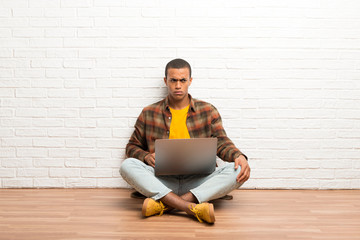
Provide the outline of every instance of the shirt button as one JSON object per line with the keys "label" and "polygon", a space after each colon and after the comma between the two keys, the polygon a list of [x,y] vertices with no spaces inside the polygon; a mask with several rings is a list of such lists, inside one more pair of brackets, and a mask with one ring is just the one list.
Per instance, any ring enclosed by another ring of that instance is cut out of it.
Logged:
{"label": "shirt button", "polygon": [[171,117],[168,117],[168,119],[171,119]]}
{"label": "shirt button", "polygon": [[169,134],[169,131],[167,131],[167,134]]}

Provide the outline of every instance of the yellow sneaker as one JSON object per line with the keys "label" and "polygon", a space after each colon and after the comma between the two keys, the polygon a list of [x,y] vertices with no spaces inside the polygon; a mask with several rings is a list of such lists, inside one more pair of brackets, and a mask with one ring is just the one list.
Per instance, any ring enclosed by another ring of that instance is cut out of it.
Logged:
{"label": "yellow sneaker", "polygon": [[157,215],[161,216],[167,208],[164,205],[161,201],[156,201],[150,198],[146,198],[144,201],[142,209],[142,215],[146,217]]}
{"label": "yellow sneaker", "polygon": [[189,206],[190,210],[194,213],[197,219],[198,219],[202,224],[203,220],[209,223],[214,223],[215,221],[214,209],[213,204],[207,203],[200,203],[202,204],[198,204],[193,207]]}

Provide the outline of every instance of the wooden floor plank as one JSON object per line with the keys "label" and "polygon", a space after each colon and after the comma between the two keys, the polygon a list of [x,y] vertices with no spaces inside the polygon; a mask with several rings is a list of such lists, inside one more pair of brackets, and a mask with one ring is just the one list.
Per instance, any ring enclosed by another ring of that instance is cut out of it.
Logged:
{"label": "wooden floor plank", "polygon": [[69,240],[82,239],[168,239],[311,239],[360,239],[360,190],[255,190],[239,190],[232,192],[234,200],[214,200],[216,219],[215,225],[200,224],[196,219],[181,212],[174,212],[158,217],[142,218],[141,213],[142,199],[130,199],[130,189],[0,189],[0,240],[39,239]]}

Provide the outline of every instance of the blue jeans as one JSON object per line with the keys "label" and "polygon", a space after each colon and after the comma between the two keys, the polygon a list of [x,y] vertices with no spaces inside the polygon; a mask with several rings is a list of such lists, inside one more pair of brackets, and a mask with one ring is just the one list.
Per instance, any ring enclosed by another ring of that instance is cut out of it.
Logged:
{"label": "blue jeans", "polygon": [[234,163],[226,162],[224,166],[218,167],[216,169],[211,175],[186,175],[164,176],[155,176],[154,168],[135,158],[127,158],[122,164],[120,170],[121,175],[125,181],[139,192],[147,197],[157,200],[161,199],[169,193],[172,192],[180,196],[190,191],[197,199],[199,203],[205,202],[225,196],[227,194],[233,190],[238,188],[243,184],[236,182],[236,178],[240,171],[240,165],[236,171],[234,168]]}

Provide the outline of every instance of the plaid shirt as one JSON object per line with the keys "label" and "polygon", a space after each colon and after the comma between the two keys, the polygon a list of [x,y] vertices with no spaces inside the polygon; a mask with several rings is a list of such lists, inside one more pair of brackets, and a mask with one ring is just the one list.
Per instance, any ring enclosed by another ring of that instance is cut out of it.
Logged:
{"label": "plaid shirt", "polygon": [[[126,153],[127,157],[132,157],[144,161],[144,158],[149,154],[155,152],[155,139],[169,139],[169,134],[172,115],[169,108],[169,100],[167,96],[166,98],[158,102],[144,108],[138,118],[135,125],[135,129],[126,147]],[[189,94],[190,100],[190,104],[186,124],[191,138],[202,138],[217,137],[218,141],[217,146],[217,156],[226,161],[231,162],[242,154],[247,160],[247,158],[233,143],[227,136],[222,124],[221,116],[214,106],[206,102],[194,99]]]}

